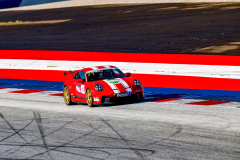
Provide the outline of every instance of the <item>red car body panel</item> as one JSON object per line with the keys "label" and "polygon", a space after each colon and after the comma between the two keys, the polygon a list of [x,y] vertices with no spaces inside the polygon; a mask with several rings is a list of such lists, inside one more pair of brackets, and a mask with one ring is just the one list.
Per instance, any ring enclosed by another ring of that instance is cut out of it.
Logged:
{"label": "red car body panel", "polygon": [[[112,79],[107,79],[92,81],[88,81],[87,74],[92,71],[96,70],[113,69],[118,69],[117,67],[113,66],[95,66],[97,67],[89,68],[85,68],[81,70],[77,70],[68,72],[65,72],[65,77],[67,77],[68,78],[63,87],[66,86],[69,88],[70,93],[72,102],[87,103],[86,97],[86,93],[87,89],[90,89],[93,97],[93,103],[97,105],[99,104],[114,103],[116,103],[111,100],[125,99],[123,98],[118,98],[119,94],[130,94],[131,92],[131,97],[139,97],[144,98],[144,91],[142,86],[136,86],[134,83],[135,78],[129,77],[116,78]],[[86,78],[83,82],[82,79],[76,79],[76,77],[75,77],[80,71],[84,71],[84,74]],[[103,90],[98,92],[95,88],[96,83],[102,86]],[[130,97],[130,96],[127,95],[126,97]]]}

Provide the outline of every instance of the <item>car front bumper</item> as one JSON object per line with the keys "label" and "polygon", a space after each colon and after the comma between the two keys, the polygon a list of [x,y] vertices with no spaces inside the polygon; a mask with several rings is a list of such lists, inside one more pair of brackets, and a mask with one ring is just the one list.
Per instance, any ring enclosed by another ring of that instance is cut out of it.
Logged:
{"label": "car front bumper", "polygon": [[101,100],[101,104],[111,104],[124,103],[128,102],[135,101],[143,99],[142,93],[140,92],[136,94],[132,94],[131,96],[123,97],[115,97],[103,96]]}

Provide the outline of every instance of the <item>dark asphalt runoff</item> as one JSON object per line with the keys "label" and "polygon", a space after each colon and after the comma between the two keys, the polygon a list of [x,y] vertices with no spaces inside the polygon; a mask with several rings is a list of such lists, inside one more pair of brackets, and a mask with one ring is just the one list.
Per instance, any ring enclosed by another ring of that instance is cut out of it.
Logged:
{"label": "dark asphalt runoff", "polygon": [[[109,106],[103,106],[90,108],[86,105],[65,106],[62,97],[49,97],[29,95],[13,94],[0,94],[0,159],[9,160],[37,159],[44,160],[54,159],[61,160],[82,160],[87,159],[118,160],[153,160],[157,159],[164,160],[239,160],[240,156],[240,109],[163,103],[154,103],[148,102]],[[240,3],[188,3],[184,4],[160,4],[138,5],[113,5],[77,7],[57,9],[26,11],[12,11],[0,12],[0,22],[23,21],[23,23],[0,23],[0,50],[58,50],[81,51],[114,52],[139,53],[165,53],[239,55],[240,41]]]}
{"label": "dark asphalt runoff", "polygon": [[[55,9],[51,9],[27,11],[10,11],[0,12],[0,22],[31,21],[40,23],[34,24],[28,23],[8,24],[0,24],[0,50],[58,50],[81,51],[114,52],[137,53],[172,53],[211,54],[240,55],[240,3],[174,3],[172,4],[125,5],[115,5],[87,6]],[[41,23],[38,21],[51,21],[47,23]],[[52,23],[59,19],[61,22]]]}

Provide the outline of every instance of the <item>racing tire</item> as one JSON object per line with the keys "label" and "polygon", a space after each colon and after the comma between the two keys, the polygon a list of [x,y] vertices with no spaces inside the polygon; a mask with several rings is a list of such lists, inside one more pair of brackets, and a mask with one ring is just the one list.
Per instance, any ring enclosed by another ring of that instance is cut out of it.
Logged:
{"label": "racing tire", "polygon": [[63,93],[64,97],[64,101],[66,105],[72,105],[73,103],[71,100],[71,96],[68,86],[64,86],[64,90]]}
{"label": "racing tire", "polygon": [[144,99],[142,93],[138,93],[137,97],[138,95],[138,99],[137,102],[140,102]]}
{"label": "racing tire", "polygon": [[87,105],[90,107],[93,107],[93,98],[92,93],[90,89],[87,89],[86,94]]}

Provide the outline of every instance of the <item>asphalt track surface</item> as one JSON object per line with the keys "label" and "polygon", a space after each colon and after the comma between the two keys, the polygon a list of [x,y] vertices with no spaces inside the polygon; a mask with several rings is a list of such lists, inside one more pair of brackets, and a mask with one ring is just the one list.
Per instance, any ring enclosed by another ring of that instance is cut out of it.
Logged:
{"label": "asphalt track surface", "polygon": [[176,3],[172,4],[124,5],[110,5],[86,6],[54,9],[19,11],[6,11],[0,12],[0,22],[17,21],[31,21],[37,23],[0,24],[0,39],[1,43],[0,50],[54,50],[77,51],[117,52],[130,53],[169,53],[214,54],[239,55],[240,41],[240,18],[239,14],[240,8],[240,3]]}
{"label": "asphalt track surface", "polygon": [[239,124],[239,109],[215,108],[200,106],[193,106],[152,103],[135,103],[122,105],[108,106],[103,106],[90,108],[86,105],[82,105],[66,106],[63,102],[63,97],[46,97],[19,95],[0,94],[1,107],[0,108],[0,125],[1,130],[0,139],[0,158],[3,159],[93,159],[185,159],[214,159],[219,160],[234,159],[238,160],[240,156],[239,147],[240,149],[239,133],[240,129]]}
{"label": "asphalt track surface", "polygon": [[[109,159],[190,159],[214,159],[218,160],[234,159],[239,160],[240,154],[240,125],[239,108],[212,107],[207,106],[144,102],[110,106],[102,106],[90,108],[86,105],[65,106],[62,97],[55,97],[0,93],[0,159]],[[217,6],[212,4],[156,4],[150,5],[79,7],[61,9],[30,11],[1,12],[1,21],[17,20],[30,21],[48,21],[44,23],[33,25],[0,25],[0,49],[63,50],[70,50],[139,53],[185,53],[208,54],[204,52],[192,52],[199,48],[214,46],[235,46],[235,49],[210,54],[224,54],[239,55],[237,44],[240,40],[239,35],[239,4],[226,4]],[[70,20],[56,23],[48,22],[55,20]]]}

